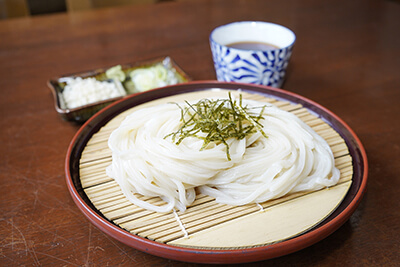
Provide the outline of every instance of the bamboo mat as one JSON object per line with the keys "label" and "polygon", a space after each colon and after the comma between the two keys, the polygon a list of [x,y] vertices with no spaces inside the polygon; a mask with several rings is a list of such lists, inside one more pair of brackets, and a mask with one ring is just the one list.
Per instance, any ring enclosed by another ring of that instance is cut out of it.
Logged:
{"label": "bamboo mat", "polygon": [[[344,141],[337,132],[321,119],[311,113],[301,105],[253,94],[242,92],[243,98],[268,102],[294,114],[315,130],[319,135],[325,139],[332,149],[335,159],[335,164],[341,173],[339,182],[336,186],[313,193],[297,193],[263,203],[240,206],[232,206],[216,203],[212,197],[198,194],[193,204],[184,212],[158,213],[142,209],[129,202],[124,196],[117,183],[106,175],[105,168],[111,164],[111,152],[107,144],[109,135],[116,128],[127,115],[136,109],[165,102],[198,99],[208,96],[227,96],[227,91],[216,91],[190,93],[163,99],[144,104],[124,112],[115,117],[91,137],[82,153],[80,161],[80,176],[82,188],[95,207],[108,219],[124,229],[136,235],[159,242],[173,245],[215,249],[257,246],[281,241],[299,234],[312,228],[330,214],[340,203],[350,187],[353,173],[352,159]],[[155,204],[163,202],[158,198],[137,197]],[[285,224],[281,222],[283,217],[287,221],[296,221],[285,227],[290,229],[275,230]],[[247,227],[240,234],[235,230],[248,223],[253,227]],[[264,237],[259,240],[260,233],[264,233]],[[236,90],[231,94],[237,94]]]}

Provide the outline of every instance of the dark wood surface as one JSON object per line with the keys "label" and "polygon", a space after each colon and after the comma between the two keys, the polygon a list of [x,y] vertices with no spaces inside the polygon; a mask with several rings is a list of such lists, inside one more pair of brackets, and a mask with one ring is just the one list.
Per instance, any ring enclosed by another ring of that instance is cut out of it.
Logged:
{"label": "dark wood surface", "polygon": [[65,183],[64,162],[67,148],[79,125],[61,120],[54,108],[51,94],[45,83],[54,76],[169,55],[195,80],[209,80],[216,79],[207,37],[214,27],[233,21],[256,20],[275,22],[290,28],[298,35],[286,82],[283,88],[314,100],[334,112],[352,127],[366,148],[369,161],[369,177],[367,191],[357,210],[343,226],[323,241],[296,253],[260,263],[253,263],[249,266],[267,265],[276,266],[296,265],[301,266],[395,266],[400,264],[400,207],[399,203],[400,185],[400,3],[396,1],[361,0],[344,1],[218,0],[192,0],[151,5],[113,8],[67,14],[59,14],[0,21],[0,205],[0,266],[159,266],[197,266],[190,264],[164,259],[141,252],[116,241],[93,226],[78,209],[72,200]]}

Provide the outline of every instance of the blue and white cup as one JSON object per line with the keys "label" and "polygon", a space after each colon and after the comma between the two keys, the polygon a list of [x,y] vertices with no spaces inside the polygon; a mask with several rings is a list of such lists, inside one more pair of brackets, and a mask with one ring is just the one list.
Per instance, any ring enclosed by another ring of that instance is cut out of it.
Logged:
{"label": "blue and white cup", "polygon": [[283,26],[274,23],[255,21],[245,21],[241,22],[235,22],[215,28],[210,35],[210,44],[216,73],[218,81],[249,83],[265,85],[275,87],[281,87],[284,81],[286,71],[295,41],[296,37],[294,33],[289,29]]}

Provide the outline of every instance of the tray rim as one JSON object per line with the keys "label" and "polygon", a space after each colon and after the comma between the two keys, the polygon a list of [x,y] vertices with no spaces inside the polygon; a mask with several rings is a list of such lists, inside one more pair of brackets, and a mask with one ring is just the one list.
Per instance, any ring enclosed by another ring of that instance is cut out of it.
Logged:
{"label": "tray rim", "polygon": [[[121,242],[129,246],[147,253],[166,258],[180,261],[202,263],[240,263],[251,262],[269,259],[289,254],[305,248],[320,241],[330,235],[348,220],[359,204],[364,194],[366,188],[368,172],[368,165],[366,152],[360,140],[351,128],[340,118],[329,110],[317,103],[307,98],[285,90],[259,85],[212,81],[194,81],[165,87],[129,96],[115,102],[102,110],[89,119],[77,132],[69,145],[65,161],[65,170],[67,186],[74,201],[83,214],[100,230]],[[137,105],[156,99],[177,94],[206,90],[216,88],[247,91],[273,97],[287,101],[301,104],[310,111],[315,113],[337,131],[346,142],[353,159],[354,176],[358,173],[358,184],[353,182],[349,191],[340,205],[331,215],[314,228],[300,235],[278,243],[248,248],[232,249],[201,249],[169,245],[150,240],[130,233],[106,219],[90,202],[85,201],[83,189],[76,185],[72,176],[74,170],[73,157],[79,156],[83,149],[78,147],[79,144],[85,144],[96,131],[115,116],[132,106],[126,107],[122,110],[118,108],[128,104],[130,100]],[[318,111],[324,113],[323,118]],[[336,128],[341,127],[340,133]],[[356,163],[359,168],[354,168]],[[346,133],[346,137],[341,135]],[[346,198],[349,203],[345,203]]]}

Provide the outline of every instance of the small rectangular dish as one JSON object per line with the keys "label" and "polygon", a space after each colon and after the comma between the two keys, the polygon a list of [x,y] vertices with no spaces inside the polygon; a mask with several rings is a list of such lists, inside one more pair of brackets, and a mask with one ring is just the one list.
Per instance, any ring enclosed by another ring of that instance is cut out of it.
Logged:
{"label": "small rectangular dish", "polygon": [[190,81],[192,79],[169,57],[164,57],[151,60],[138,62],[130,64],[119,65],[83,72],[60,76],[50,79],[47,83],[53,94],[55,108],[63,120],[70,121],[74,121],[80,123],[84,122],[101,109],[114,102],[131,94],[138,93],[156,88]]}

